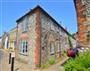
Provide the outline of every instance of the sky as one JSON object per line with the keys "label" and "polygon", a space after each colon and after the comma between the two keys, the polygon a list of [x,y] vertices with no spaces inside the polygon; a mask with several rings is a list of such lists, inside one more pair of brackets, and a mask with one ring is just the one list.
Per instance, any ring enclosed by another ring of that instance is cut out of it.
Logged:
{"label": "sky", "polygon": [[77,32],[77,24],[76,13],[74,5],[73,0],[0,0],[0,36],[2,36],[4,32],[9,32],[12,28],[16,27],[16,20],[22,16],[26,13],[31,9],[32,9],[38,5],[39,5],[49,14],[58,22],[62,24],[61,25],[65,28],[67,28],[68,32],[72,33],[70,34]]}

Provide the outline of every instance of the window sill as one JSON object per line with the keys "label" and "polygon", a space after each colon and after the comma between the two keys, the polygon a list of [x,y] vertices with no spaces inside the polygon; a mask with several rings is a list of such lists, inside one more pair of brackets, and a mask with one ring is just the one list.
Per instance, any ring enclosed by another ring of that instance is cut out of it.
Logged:
{"label": "window sill", "polygon": [[27,31],[23,31],[22,33],[27,33]]}
{"label": "window sill", "polygon": [[61,53],[61,51],[57,51],[57,53]]}
{"label": "window sill", "polygon": [[50,55],[54,55],[54,53],[50,53]]}
{"label": "window sill", "polygon": [[28,54],[26,53],[19,52],[20,55],[28,56]]}

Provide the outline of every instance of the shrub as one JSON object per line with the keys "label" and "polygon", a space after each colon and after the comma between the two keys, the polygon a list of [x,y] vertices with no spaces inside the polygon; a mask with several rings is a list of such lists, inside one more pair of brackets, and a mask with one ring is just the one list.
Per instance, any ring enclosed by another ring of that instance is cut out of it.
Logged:
{"label": "shrub", "polygon": [[52,59],[50,61],[49,59],[49,64],[52,65],[56,62],[54,61],[56,60]]}
{"label": "shrub", "polygon": [[70,38],[68,35],[68,40],[70,48],[74,47],[73,46]]}
{"label": "shrub", "polygon": [[80,55],[74,59],[71,59],[67,61],[67,62],[64,66],[64,70],[67,71],[90,71],[90,53],[80,53],[82,54],[78,54]]}

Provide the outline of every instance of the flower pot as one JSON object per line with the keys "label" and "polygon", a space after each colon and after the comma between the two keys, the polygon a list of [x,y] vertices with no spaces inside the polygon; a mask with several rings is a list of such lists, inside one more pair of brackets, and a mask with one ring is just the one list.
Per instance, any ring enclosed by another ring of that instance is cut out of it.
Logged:
{"label": "flower pot", "polygon": [[76,54],[75,53],[72,49],[68,49],[70,50],[67,50],[67,56],[70,57],[75,57]]}

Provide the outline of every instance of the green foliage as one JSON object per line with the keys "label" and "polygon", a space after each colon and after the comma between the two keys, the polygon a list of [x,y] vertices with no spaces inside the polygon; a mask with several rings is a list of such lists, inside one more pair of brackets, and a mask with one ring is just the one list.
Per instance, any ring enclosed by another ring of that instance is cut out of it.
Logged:
{"label": "green foliage", "polygon": [[55,61],[54,59],[50,59],[49,62],[50,65],[52,65],[56,62]]}
{"label": "green foliage", "polygon": [[67,61],[67,62],[64,66],[64,70],[67,71],[90,71],[90,53],[83,53],[81,54],[77,57],[75,59],[71,59]]}
{"label": "green foliage", "polygon": [[69,36],[68,35],[68,40],[70,48],[74,47],[73,46]]}
{"label": "green foliage", "polygon": [[67,56],[67,51],[63,50],[62,53],[62,54],[64,57]]}

